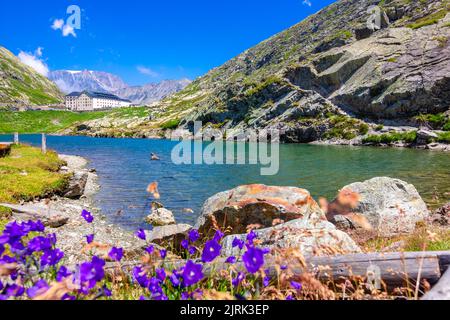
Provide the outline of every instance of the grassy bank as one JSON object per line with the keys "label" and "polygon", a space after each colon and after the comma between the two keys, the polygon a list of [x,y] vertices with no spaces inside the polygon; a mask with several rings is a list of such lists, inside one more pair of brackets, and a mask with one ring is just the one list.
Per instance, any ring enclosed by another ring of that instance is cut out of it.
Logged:
{"label": "grassy bank", "polygon": [[107,112],[96,112],[78,113],[67,111],[27,111],[23,112],[5,111],[0,111],[0,133],[12,133],[16,132],[23,133],[53,133],[70,127],[76,123],[100,118],[104,117]]}
{"label": "grassy bank", "polygon": [[65,163],[58,158],[57,154],[51,151],[44,155],[37,148],[21,145],[19,146],[13,146],[10,155],[4,158],[0,158],[0,202],[16,203],[22,201],[27,201],[60,191],[65,187],[69,176],[58,173],[59,168]]}
{"label": "grassy bank", "polygon": [[0,133],[9,134],[16,132],[23,133],[54,133],[69,128],[87,121],[99,119],[107,117],[121,119],[129,119],[137,117],[141,118],[148,117],[149,113],[148,108],[144,107],[131,107],[127,108],[120,108],[113,110],[89,112],[84,112],[80,113],[68,111],[26,111],[22,112],[12,111],[0,111]]}

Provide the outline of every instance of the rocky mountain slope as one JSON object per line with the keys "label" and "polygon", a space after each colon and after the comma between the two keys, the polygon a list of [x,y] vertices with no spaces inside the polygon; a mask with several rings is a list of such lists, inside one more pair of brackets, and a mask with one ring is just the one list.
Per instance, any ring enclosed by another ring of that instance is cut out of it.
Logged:
{"label": "rocky mountain slope", "polygon": [[[368,134],[375,127],[372,123],[417,125],[417,116],[440,115],[448,120],[450,95],[450,2],[446,0],[407,1],[403,0],[340,0],[287,30],[257,45],[193,82],[184,90],[164,100],[158,105],[157,126],[172,121],[177,121],[181,127],[191,128],[193,120],[201,120],[206,125],[224,129],[259,128],[275,128],[285,130],[281,140],[288,142],[309,142],[322,139],[351,139]],[[371,30],[366,26],[370,15],[367,11],[371,5],[379,5],[381,30]]]}
{"label": "rocky mountain slope", "polygon": [[63,101],[63,95],[56,85],[43,76],[24,64],[13,54],[5,48],[0,47],[0,104],[7,106],[20,106],[57,104]]}
{"label": "rocky mountain slope", "polygon": [[160,101],[162,99],[172,94],[180,91],[192,82],[186,78],[181,80],[165,80],[161,82],[157,83],[152,83],[145,85],[141,86],[137,86],[127,87],[121,89],[114,92],[117,95],[121,97],[132,101],[137,104],[143,104],[148,105],[154,102]]}
{"label": "rocky mountain slope", "polygon": [[120,77],[106,72],[83,70],[85,71],[78,71],[58,70],[49,73],[49,79],[56,83],[61,90],[66,93],[85,90],[109,93],[115,94],[124,99],[131,100],[134,104],[147,105],[162,99],[185,88],[191,81],[186,79],[178,80],[168,80],[157,83],[153,83],[142,86],[130,86],[123,81]]}

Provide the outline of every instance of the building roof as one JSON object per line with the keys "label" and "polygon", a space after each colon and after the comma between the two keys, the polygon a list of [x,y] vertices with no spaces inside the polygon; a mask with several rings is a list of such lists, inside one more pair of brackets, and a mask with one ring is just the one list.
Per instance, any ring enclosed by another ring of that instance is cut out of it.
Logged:
{"label": "building roof", "polygon": [[127,102],[131,103],[131,101],[126,99],[119,98],[118,96],[112,94],[100,92],[84,91],[82,92],[73,92],[67,95],[67,97],[78,97],[84,94],[90,97],[90,98],[105,99],[120,101]]}

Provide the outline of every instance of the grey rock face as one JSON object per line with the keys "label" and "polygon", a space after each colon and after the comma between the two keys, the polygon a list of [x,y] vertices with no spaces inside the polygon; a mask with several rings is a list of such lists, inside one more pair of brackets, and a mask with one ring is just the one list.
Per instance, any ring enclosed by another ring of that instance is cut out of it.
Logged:
{"label": "grey rock face", "polygon": [[[306,256],[311,255],[332,255],[338,253],[360,253],[361,249],[347,234],[335,228],[331,223],[324,221],[320,221],[312,223],[304,219],[297,219],[278,226],[254,231],[258,234],[258,246],[263,248],[276,249],[274,248],[285,249],[292,248],[299,249],[302,254]],[[240,256],[243,252],[238,248],[233,248],[232,243],[235,238],[246,241],[246,234],[240,235],[231,235],[224,238],[222,254],[227,257],[231,255]]]}
{"label": "grey rock face", "polygon": [[185,238],[185,234],[193,227],[186,224],[175,224],[177,225],[172,225],[156,227],[153,230],[148,232],[147,238],[151,243],[161,244],[165,242],[175,243],[179,243],[183,239]]}
{"label": "grey rock face", "polygon": [[428,144],[431,140],[439,138],[437,137],[439,136],[435,133],[429,130],[423,129],[421,129],[417,131],[417,144]]}
{"label": "grey rock face", "polygon": [[[407,3],[402,1],[381,2],[369,0],[340,0],[285,31],[270,38],[215,69],[197,80],[186,90],[180,92],[176,99],[168,98],[159,103],[158,107],[172,110],[182,102],[184,108],[178,113],[173,110],[169,117],[182,119],[181,126],[187,129],[194,120],[218,125],[223,128],[262,129],[278,126],[284,129],[283,142],[309,142],[327,138],[326,133],[340,124],[329,121],[328,114],[345,114],[358,119],[382,119],[400,123],[420,114],[440,113],[448,111],[450,96],[450,30],[447,26],[450,21],[450,15],[442,16],[435,24],[419,27],[413,26],[420,19],[440,12],[445,5],[443,0],[412,1]],[[367,30],[368,8],[378,4],[381,8],[381,30]]]}
{"label": "grey rock face", "polygon": [[[414,231],[417,222],[423,221],[430,215],[426,205],[413,185],[407,183],[398,179],[394,179],[386,177],[378,177],[367,181],[354,183],[344,187],[343,190],[349,190],[359,195],[360,198],[357,204],[349,213],[353,213],[365,217],[373,228],[376,231],[382,236],[393,236]],[[336,216],[333,222],[337,222],[340,227],[345,227],[346,223],[339,223],[348,219],[347,223],[358,225],[358,221],[354,221],[353,215],[347,215],[343,217]],[[335,199],[331,205],[338,203],[339,199]]]}

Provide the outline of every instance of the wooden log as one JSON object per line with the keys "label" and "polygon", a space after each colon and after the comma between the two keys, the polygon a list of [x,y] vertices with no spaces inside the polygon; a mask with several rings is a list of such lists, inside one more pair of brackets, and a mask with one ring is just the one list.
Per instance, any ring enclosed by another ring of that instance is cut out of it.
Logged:
{"label": "wooden log", "polygon": [[[299,266],[290,266],[294,275],[300,275],[306,272],[313,273],[320,279],[325,281],[330,280],[338,281],[353,276],[357,276],[366,278],[374,267],[379,270],[381,279],[388,287],[403,286],[409,286],[413,288],[416,286],[417,278],[421,280],[425,279],[431,284],[437,283],[441,276],[441,268],[440,261],[445,261],[450,258],[450,251],[444,252],[427,252],[383,253],[360,254],[344,255],[321,257],[311,257],[306,260],[307,264],[306,268]],[[212,273],[229,268],[229,264],[225,264],[225,259],[219,259],[214,263],[210,264],[206,264],[203,271],[206,277]],[[274,257],[267,257],[266,265],[270,276],[275,277],[279,271],[275,265]],[[177,269],[183,266],[187,262],[183,260],[173,260],[165,262],[164,266],[169,269]],[[123,269],[131,268],[140,264],[140,262],[129,262],[121,265]],[[246,269],[241,260],[234,266],[238,270]],[[106,268],[117,268],[117,264],[107,264]]]}

